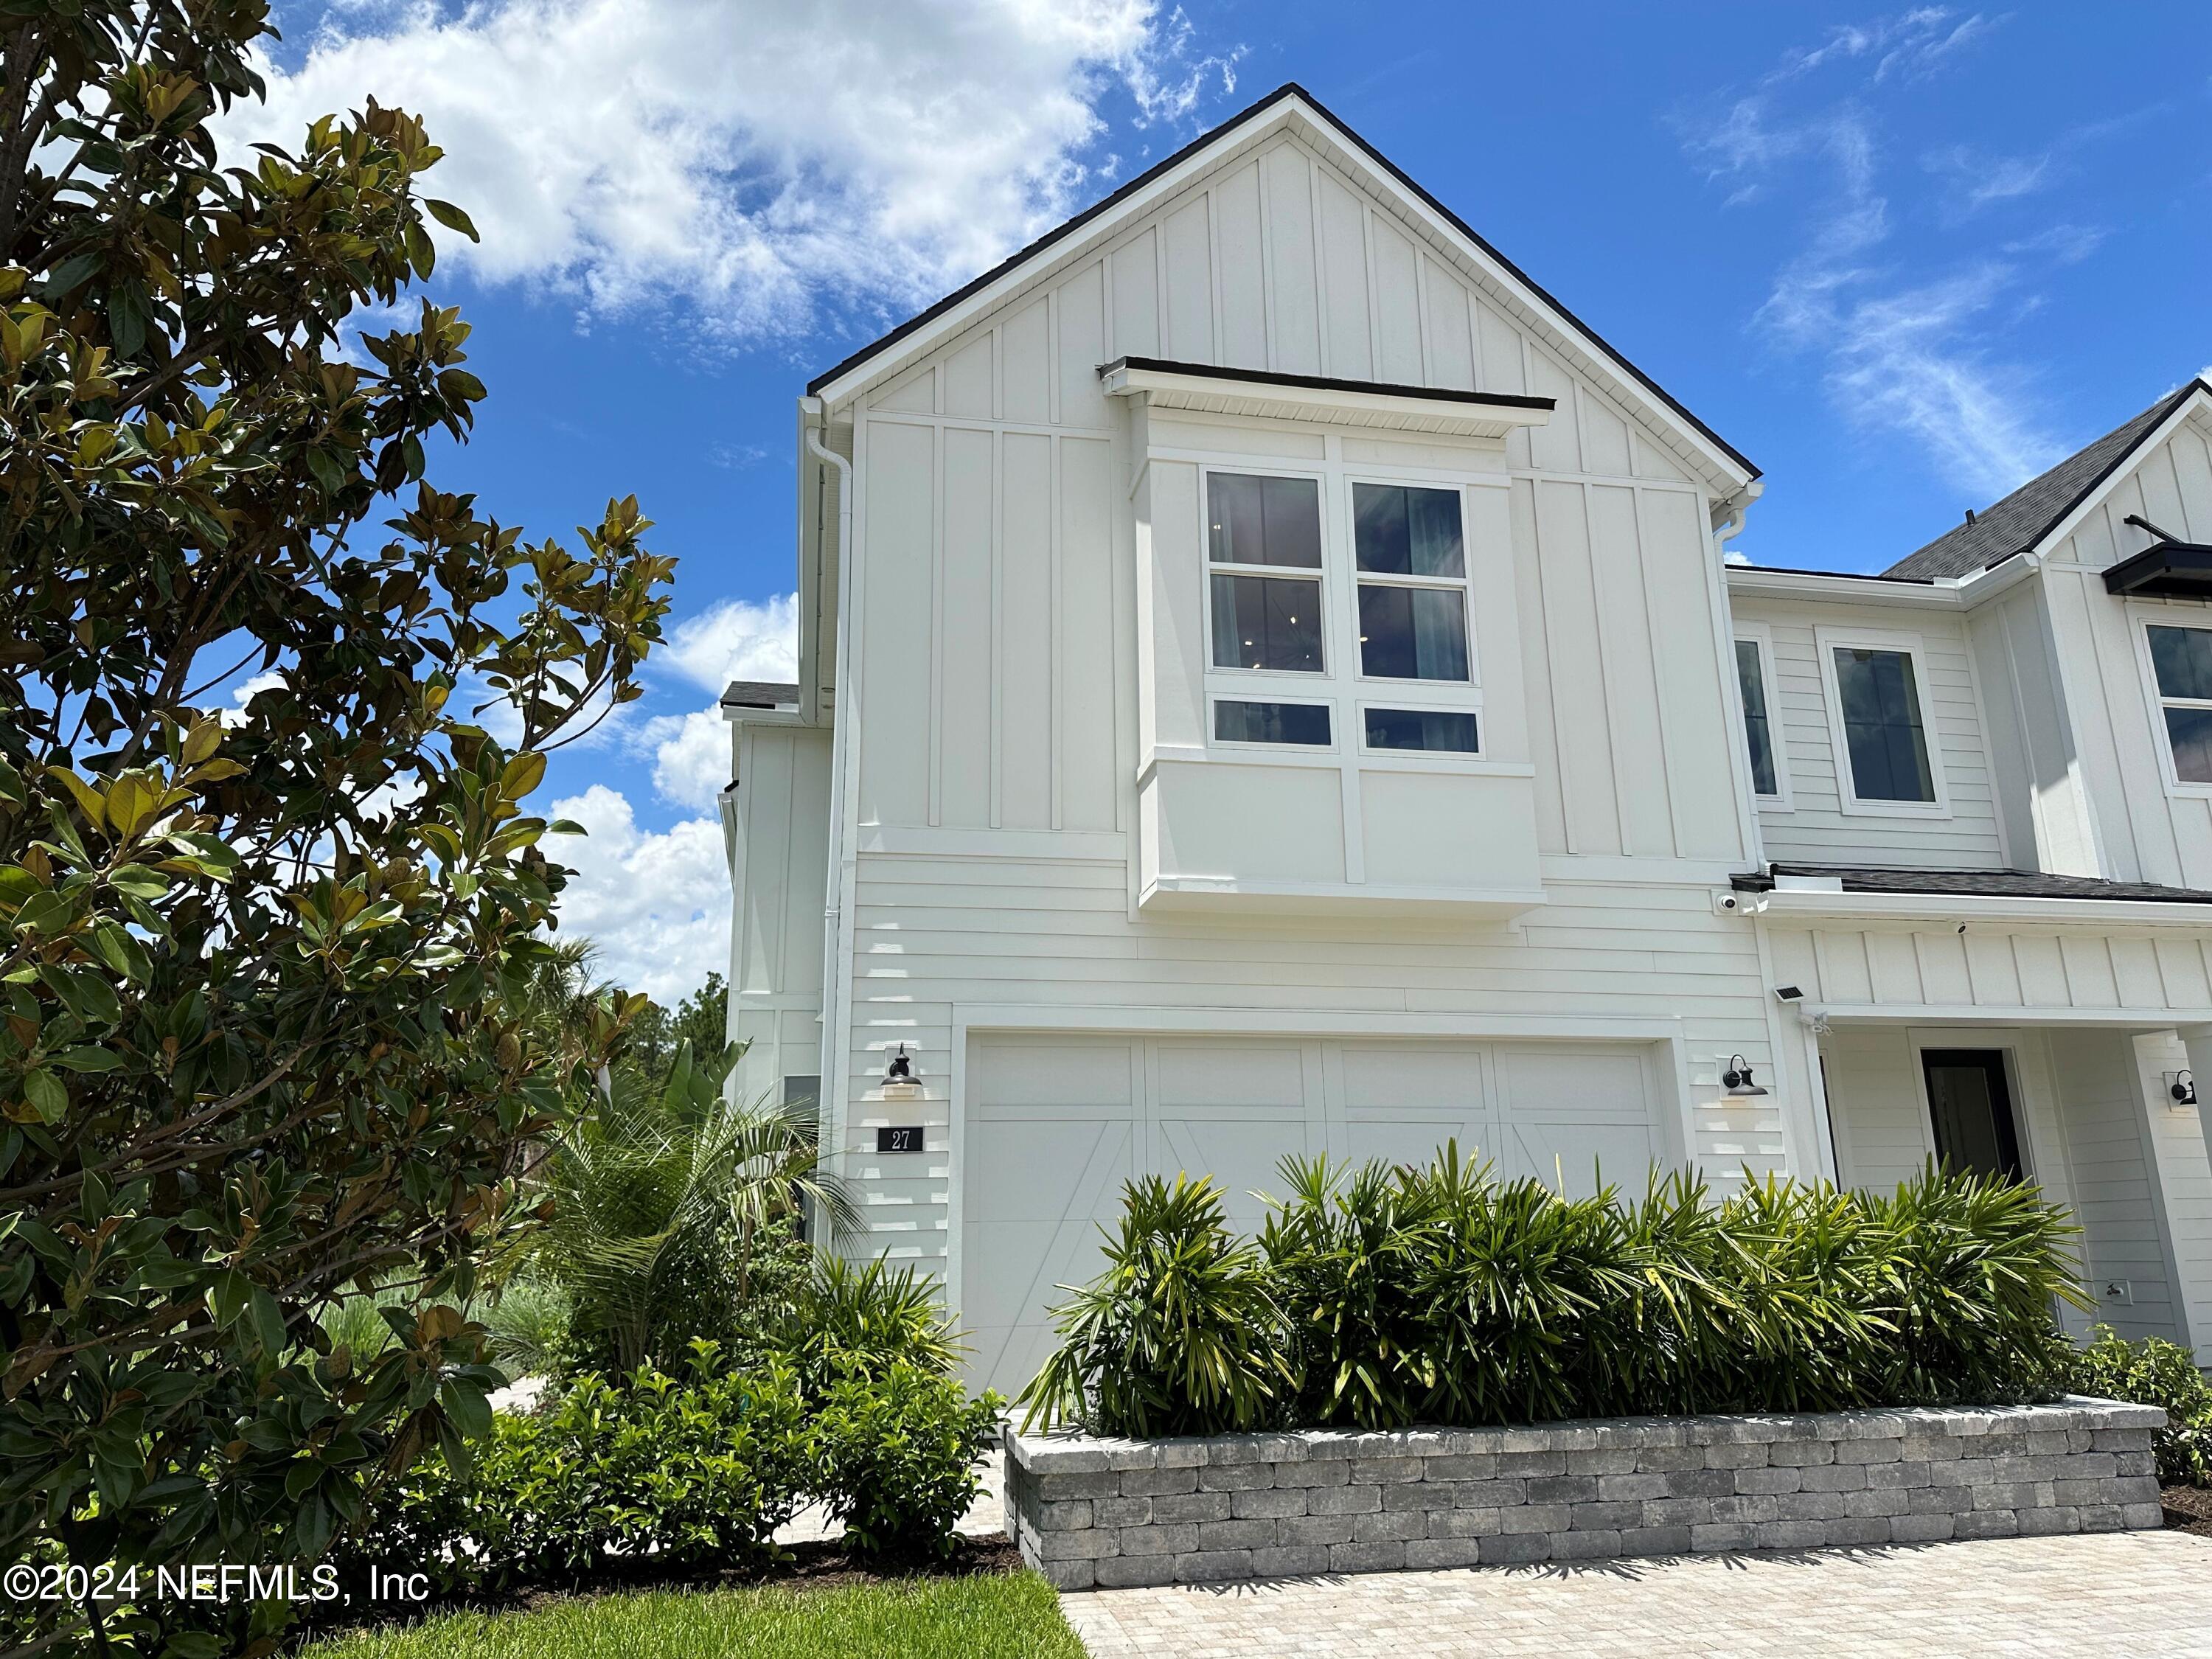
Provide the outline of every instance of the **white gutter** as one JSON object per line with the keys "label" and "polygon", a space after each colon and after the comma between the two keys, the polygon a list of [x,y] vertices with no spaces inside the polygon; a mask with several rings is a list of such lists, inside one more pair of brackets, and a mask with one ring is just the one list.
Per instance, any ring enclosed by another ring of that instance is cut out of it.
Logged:
{"label": "white gutter", "polygon": [[[853,473],[850,462],[823,443],[816,427],[808,426],[804,435],[809,453],[834,468],[838,478],[838,518],[836,551],[837,622],[836,665],[837,692],[831,703],[832,763],[829,823],[830,865],[824,920],[824,971],[821,1063],[822,1127],[838,1135],[834,1155],[842,1162],[842,1139],[848,1087],[849,1060],[836,1051],[846,1023],[842,1005],[847,977],[842,970],[843,915],[855,865],[850,838],[845,832],[845,769],[842,752],[850,734],[843,719],[852,674],[850,647],[852,603],[850,556]],[[802,398],[801,410],[826,426],[827,412],[818,398]]]}
{"label": "white gutter", "polygon": [[1839,891],[1778,887],[1774,890],[1742,896],[1752,901],[1748,908],[1766,917],[1792,916],[1914,921],[1925,922],[2101,923],[2112,927],[2180,926],[2212,933],[2212,903],[2078,898],[2017,897],[2006,896]]}

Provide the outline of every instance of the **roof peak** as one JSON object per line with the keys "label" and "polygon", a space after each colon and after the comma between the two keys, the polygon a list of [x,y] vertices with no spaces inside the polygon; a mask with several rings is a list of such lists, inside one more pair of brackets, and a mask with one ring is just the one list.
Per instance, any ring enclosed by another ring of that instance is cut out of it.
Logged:
{"label": "roof peak", "polygon": [[1920,578],[1958,578],[1997,564],[2034,548],[2133,457],[2149,436],[2195,392],[2212,392],[2204,379],[2197,376],[1983,509],[1966,511],[1964,521],[1892,565],[1883,574]]}
{"label": "roof peak", "polygon": [[818,395],[894,345],[922,330],[1082,228],[1103,217],[1200,154],[1293,98],[1352,149],[1410,194],[1548,310],[1591,350],[1689,427],[1752,479],[1761,476],[1757,466],[1629,359],[1297,81],[1287,81],[1099,200],[1038,237],[997,264],[809,380],[807,393]]}

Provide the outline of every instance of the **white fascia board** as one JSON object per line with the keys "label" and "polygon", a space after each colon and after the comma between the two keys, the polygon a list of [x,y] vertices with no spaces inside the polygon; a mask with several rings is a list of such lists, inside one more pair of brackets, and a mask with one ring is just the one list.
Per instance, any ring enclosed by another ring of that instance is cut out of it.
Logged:
{"label": "white fascia board", "polygon": [[1729,565],[1724,570],[1730,595],[1788,600],[1955,611],[1963,605],[1962,584],[1948,580],[1929,583],[1901,581],[1867,576],[1763,568],[1754,566]]}
{"label": "white fascia board", "polygon": [[1950,922],[1984,921],[2025,923],[2100,923],[2114,927],[2177,927],[2212,935],[2212,904],[2142,901],[1817,890],[1779,887],[1752,896],[1753,913],[1770,918],[1790,916]]}
{"label": "white fascia board", "polygon": [[1432,396],[1406,389],[1373,390],[1297,383],[1287,376],[1262,380],[1236,375],[1116,364],[1101,375],[1101,388],[1107,396],[1142,397],[1157,406],[1260,418],[1287,419],[1362,428],[1501,440],[1516,428],[1544,426],[1551,421],[1552,410],[1523,406],[1504,398],[1495,402],[1443,392]]}

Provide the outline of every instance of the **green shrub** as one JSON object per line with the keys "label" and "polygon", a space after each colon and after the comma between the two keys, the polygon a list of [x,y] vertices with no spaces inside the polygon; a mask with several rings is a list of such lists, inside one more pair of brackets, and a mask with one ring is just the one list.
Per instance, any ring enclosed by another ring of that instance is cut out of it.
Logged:
{"label": "green shrub", "polygon": [[816,1410],[811,1427],[817,1459],[816,1488],[834,1518],[844,1523],[848,1550],[865,1556],[909,1559],[946,1555],[952,1549],[955,1525],[981,1487],[975,1464],[991,1441],[1004,1401],[993,1392],[970,1401],[958,1381],[901,1358],[875,1368],[852,1365],[830,1385]]}
{"label": "green shrub", "polygon": [[2051,1318],[2055,1299],[2079,1300],[2069,1222],[2032,1187],[1929,1170],[1888,1196],[1843,1192],[1826,1184],[1752,1180],[1719,1202],[1698,1177],[1655,1173],[1641,1201],[1624,1202],[1612,1188],[1575,1200],[1529,1179],[1502,1182],[1449,1146],[1425,1168],[1285,1159],[1280,1171],[1290,1196],[1272,1202],[1255,1249],[1229,1235],[1208,1184],[1132,1183],[1105,1273],[1059,1312],[1063,1342],[1022,1396],[1030,1423],[1071,1417],[1103,1432],[1146,1436],[1273,1425],[1395,1427],[1421,1420],[1475,1424],[1692,1411],[1827,1410],[1875,1404],[1993,1403],[2046,1396],[2064,1382],[2069,1352]]}
{"label": "green shrub", "polygon": [[433,1572],[444,1591],[580,1583],[649,1558],[654,1569],[675,1571],[763,1564],[776,1556],[771,1536],[811,1494],[815,1453],[796,1381],[787,1365],[736,1374],[721,1370],[715,1345],[702,1343],[681,1380],[647,1364],[617,1383],[590,1374],[568,1380],[537,1414],[500,1416],[467,1473],[429,1464],[377,1495],[364,1533],[347,1546],[363,1565],[405,1559]]}
{"label": "green shrub", "polygon": [[1095,1421],[1108,1432],[1146,1437],[1253,1428],[1278,1415],[1297,1380],[1286,1358],[1290,1331],[1258,1250],[1229,1232],[1213,1182],[1179,1176],[1172,1186],[1155,1176],[1127,1184],[1120,1231],[1107,1239],[1108,1270],[1056,1312],[1063,1342],[1018,1399],[1029,1407],[1028,1421],[1066,1417]]}
{"label": "green shrub", "polygon": [[920,1278],[910,1265],[893,1272],[881,1257],[858,1266],[834,1255],[817,1255],[797,1296],[781,1343],[810,1395],[823,1393],[850,1370],[873,1376],[900,1362],[927,1376],[949,1376],[963,1350],[934,1282]]}
{"label": "green shrub", "polygon": [[2164,1485],[2212,1486],[2212,1386],[2188,1349],[2154,1336],[2131,1344],[2106,1326],[2098,1326],[2075,1362],[2072,1387],[2083,1395],[2162,1407],[2168,1413],[2170,1425],[2153,1437],[2158,1476]]}

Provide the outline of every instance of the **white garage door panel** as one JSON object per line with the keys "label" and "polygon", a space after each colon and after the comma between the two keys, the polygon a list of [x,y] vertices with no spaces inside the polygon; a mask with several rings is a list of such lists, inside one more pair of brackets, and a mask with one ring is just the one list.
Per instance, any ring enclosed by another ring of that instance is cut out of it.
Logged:
{"label": "white garage door panel", "polygon": [[1355,1164],[1375,1158],[1395,1164],[1427,1163],[1446,1142],[1455,1142],[1462,1159],[1474,1161],[1496,1156],[1498,1133],[1488,1087],[1489,1057],[1481,1045],[1418,1044],[1356,1045],[1339,1045],[1343,1121],[1336,1150],[1341,1158]]}
{"label": "white garage door panel", "polygon": [[963,1157],[963,1316],[971,1371],[980,1378],[1029,1378],[1048,1350],[1051,1335],[1046,1310],[1066,1297],[1057,1285],[1085,1282],[1097,1272],[1099,1226],[1119,1217],[1124,1185],[1141,1167],[1134,1103],[1139,1049],[1135,1042],[1057,1042],[1005,1044],[975,1076]]}
{"label": "white garage door panel", "polygon": [[1286,1154],[1421,1163],[1455,1138],[1463,1156],[1491,1158],[1504,1176],[1534,1176],[1578,1193],[1592,1189],[1594,1165],[1629,1192],[1640,1193],[1648,1165],[1665,1147],[1651,1052],[1634,1045],[1027,1036],[975,1038],[969,1056],[962,1152],[959,1285],[972,1379],[1013,1393],[1034,1374],[1053,1341],[1047,1309],[1100,1269],[1099,1226],[1119,1218],[1123,1183],[1140,1173],[1213,1175],[1235,1224],[1251,1231],[1264,1212],[1253,1193],[1280,1193],[1278,1164]]}

